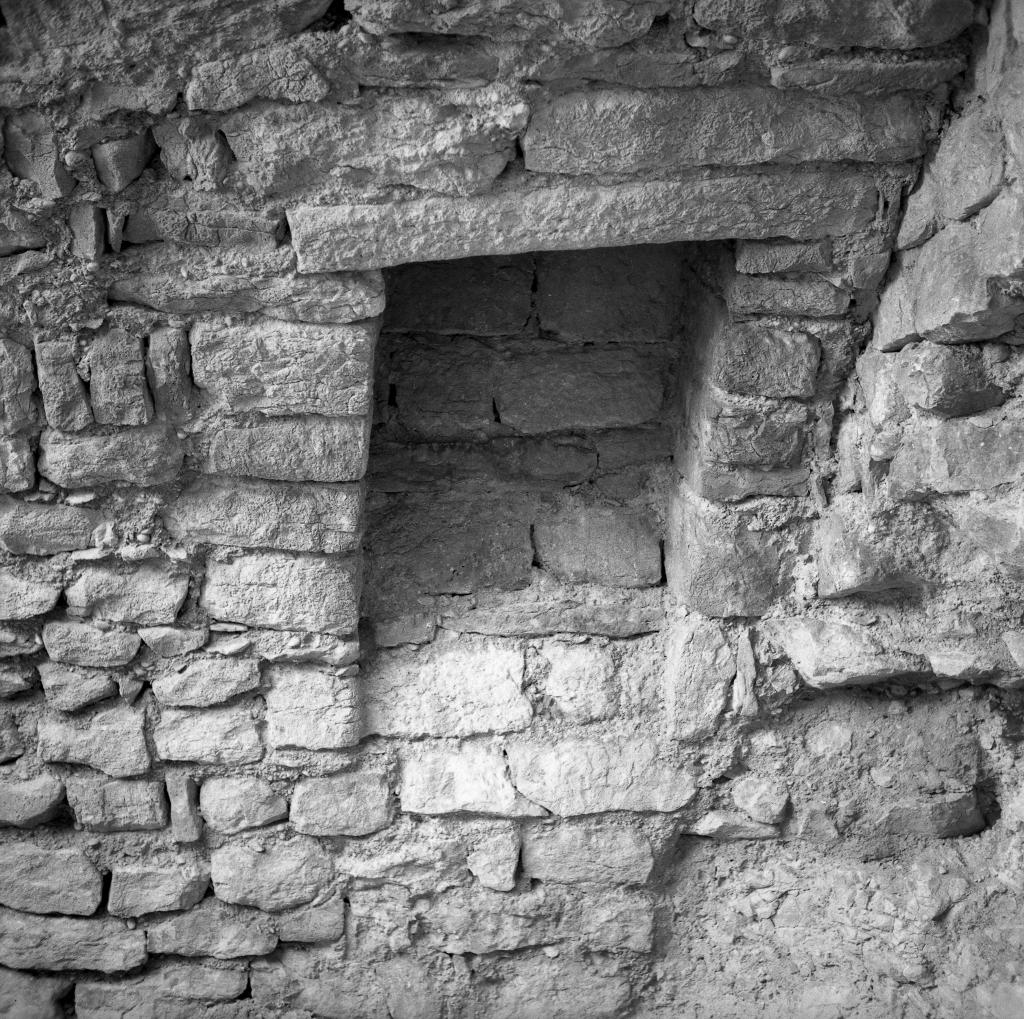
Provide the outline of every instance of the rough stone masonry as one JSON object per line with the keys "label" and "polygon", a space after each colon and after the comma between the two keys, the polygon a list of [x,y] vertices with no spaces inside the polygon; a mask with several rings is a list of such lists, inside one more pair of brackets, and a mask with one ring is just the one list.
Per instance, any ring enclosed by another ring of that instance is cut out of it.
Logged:
{"label": "rough stone masonry", "polygon": [[1022,0],[433,0],[0,0],[0,1017],[99,1019],[1020,1019],[1024,1006],[1024,7]]}

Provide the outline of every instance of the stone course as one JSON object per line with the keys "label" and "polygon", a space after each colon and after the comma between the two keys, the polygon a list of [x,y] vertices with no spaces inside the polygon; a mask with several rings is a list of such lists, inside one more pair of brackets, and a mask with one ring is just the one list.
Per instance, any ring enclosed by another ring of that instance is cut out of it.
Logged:
{"label": "stone course", "polygon": [[576,1019],[581,1016],[1008,1017],[1024,1013],[1020,973],[1024,527],[1024,332],[1024,15],[1017,1],[596,0],[347,0],[110,0],[100,9],[50,1],[4,4],[0,33],[0,1015],[92,1019]]}

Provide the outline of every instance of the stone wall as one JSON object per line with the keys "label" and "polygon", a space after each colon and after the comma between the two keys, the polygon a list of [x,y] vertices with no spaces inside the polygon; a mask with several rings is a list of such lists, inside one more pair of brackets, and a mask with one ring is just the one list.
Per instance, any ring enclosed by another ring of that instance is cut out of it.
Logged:
{"label": "stone wall", "polygon": [[1021,1012],[1024,666],[1021,357],[1024,315],[1024,13],[1018,0],[879,2],[752,0],[246,1],[0,0],[0,1014],[19,1018],[480,1019],[607,1017],[1017,1017]]}

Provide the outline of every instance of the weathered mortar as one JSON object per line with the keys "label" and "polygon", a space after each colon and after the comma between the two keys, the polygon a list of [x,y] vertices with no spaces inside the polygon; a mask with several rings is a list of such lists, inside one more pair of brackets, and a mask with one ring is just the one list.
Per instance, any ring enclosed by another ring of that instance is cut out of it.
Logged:
{"label": "weathered mortar", "polygon": [[434,1019],[608,1016],[1015,1017],[1021,1013],[1021,686],[1024,682],[1021,357],[1024,281],[1021,5],[1018,0],[881,2],[464,0],[261,0],[204,2],[0,0],[0,489],[0,1014],[21,1017],[179,1016]]}

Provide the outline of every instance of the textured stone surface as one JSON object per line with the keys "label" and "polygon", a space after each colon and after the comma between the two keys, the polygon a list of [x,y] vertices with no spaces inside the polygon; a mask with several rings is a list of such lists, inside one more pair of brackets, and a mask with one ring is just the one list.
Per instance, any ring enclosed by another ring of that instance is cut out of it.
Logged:
{"label": "textured stone surface", "polygon": [[95,912],[100,905],[102,886],[100,873],[84,855],[73,850],[45,850],[29,844],[4,846],[0,856],[2,875],[0,879],[0,904],[11,908],[34,913],[57,913],[88,916]]}
{"label": "textured stone surface", "polygon": [[208,432],[208,446],[201,460],[202,470],[207,473],[285,481],[341,482],[358,480],[365,473],[368,448],[367,422],[357,419],[308,417],[300,417],[258,423],[245,427],[221,423]]}
{"label": "textured stone surface", "polygon": [[42,760],[86,764],[114,777],[129,777],[144,773],[149,768],[150,756],[143,731],[145,719],[144,711],[121,704],[100,709],[88,716],[69,716],[52,714],[40,720],[38,731],[39,753]]}
{"label": "textured stone surface", "polygon": [[231,545],[249,548],[270,548],[300,551],[346,552],[355,549],[359,540],[363,500],[361,487],[354,485],[289,484],[242,479],[227,481],[200,477],[164,511],[163,521],[171,534],[187,541]]}
{"label": "textured stone surface", "polygon": [[824,98],[803,93],[738,89],[722,90],[710,89],[697,92],[593,90],[571,93],[550,100],[534,112],[523,143],[527,169],[559,173],[633,173],[659,169],[666,165],[730,165],[854,160],[870,162],[896,162],[923,154],[924,128],[919,103],[905,96],[874,100],[860,97]]}
{"label": "textured stone surface", "polygon": [[523,692],[524,658],[522,649],[510,644],[478,639],[434,645],[420,650],[398,650],[381,654],[359,683],[363,691],[366,734],[458,736],[484,732],[512,731],[527,726],[532,716],[529,702]]}
{"label": "textured stone surface", "polygon": [[121,630],[110,630],[100,629],[85,623],[56,620],[45,624],[42,636],[43,642],[51,658],[55,661],[73,665],[96,666],[117,666],[127,664],[135,655],[141,645],[141,640],[136,634]]}
{"label": "textured stone surface", "polygon": [[358,616],[359,568],[350,560],[331,559],[323,556],[290,556],[277,553],[263,553],[237,557],[231,561],[209,562],[201,602],[214,618],[275,629],[305,629],[343,635],[355,631]]}
{"label": "textured stone surface", "polygon": [[296,830],[310,835],[323,836],[345,835],[356,836],[368,835],[388,825],[391,819],[389,780],[387,774],[378,770],[364,770],[330,777],[304,779],[297,784],[291,806],[291,823]]}
{"label": "textured stone surface", "polygon": [[257,321],[237,325],[216,320],[199,323],[190,332],[192,371],[196,385],[208,400],[231,411],[258,410],[266,414],[364,415],[369,411],[369,386],[373,354],[379,323],[361,323],[349,326],[335,326]]}
{"label": "textured stone surface", "polygon": [[90,547],[93,532],[100,522],[99,516],[93,511],[83,508],[61,505],[34,505],[3,497],[0,503],[0,542],[8,551],[17,554],[46,555]]}
{"label": "textured stone surface", "polygon": [[254,906],[273,912],[304,904],[312,900],[330,881],[333,875],[333,864],[329,855],[314,839],[299,837],[289,842],[281,842],[257,851],[242,843],[230,844],[214,851],[211,856],[212,879],[217,897],[223,901]]}
{"label": "textured stone surface", "polygon": [[166,918],[160,918],[147,923],[145,929],[149,950],[154,953],[194,957],[210,956],[216,959],[228,959],[263,955],[273,951],[277,944],[278,938],[270,918],[256,910],[236,907],[209,896],[191,910]]}
{"label": "textured stone surface", "polygon": [[72,970],[81,969],[115,972],[129,970],[144,963],[147,959],[146,940],[143,931],[129,929],[120,921],[107,918],[90,919],[35,916],[3,908],[0,912],[0,947],[7,963],[17,968],[40,968],[50,970]]}
{"label": "textured stone surface", "polygon": [[113,916],[130,917],[145,914],[189,909],[201,900],[209,883],[209,877],[204,868],[193,862],[186,862],[164,867],[143,865],[116,867],[112,874],[107,909]]}
{"label": "textured stone surface", "polygon": [[90,615],[117,622],[134,622],[148,625],[173,623],[188,592],[188,574],[172,568],[169,563],[147,562],[128,570],[104,565],[86,566],[75,581],[64,589],[69,611],[82,616]]}
{"label": "textured stone surface", "polygon": [[259,760],[263,755],[263,748],[251,708],[244,702],[236,706],[199,710],[183,708],[164,708],[154,731],[154,743],[157,754],[162,760],[202,762],[212,764],[244,764]]}
{"label": "textured stone surface", "polygon": [[515,787],[528,797],[558,815],[567,816],[596,813],[612,810],[671,811],[689,804],[696,791],[693,779],[685,770],[663,760],[655,743],[641,737],[610,744],[595,739],[576,738],[562,740],[551,746],[535,740],[511,740],[506,751]]}
{"label": "textured stone surface", "polygon": [[353,745],[359,741],[362,731],[357,693],[351,680],[328,669],[304,666],[278,665],[267,671],[271,687],[266,694],[267,714],[267,740],[272,747],[298,747],[312,749],[335,749]]}
{"label": "textured stone surface", "polygon": [[24,828],[31,828],[47,821],[57,813],[64,801],[64,785],[55,775],[42,774],[33,778],[21,780],[11,776],[0,779],[0,825]]}
{"label": "textured stone surface", "polygon": [[261,827],[287,818],[289,811],[288,803],[265,780],[247,777],[229,778],[214,778],[205,779],[200,790],[199,805],[205,822],[216,831],[229,835],[246,829]]}
{"label": "textured stone surface", "polygon": [[40,440],[39,472],[56,484],[68,488],[122,482],[145,486],[159,485],[171,481],[181,467],[182,455],[174,432],[159,424],[155,424],[106,435],[79,436],[46,430]]}
{"label": "textured stone surface", "polygon": [[88,830],[103,831],[146,831],[163,829],[168,823],[168,809],[163,787],[159,782],[143,781],[106,781],[97,776],[70,776],[67,781],[67,799],[77,822]]}
{"label": "textured stone surface", "polygon": [[226,659],[211,657],[189,659],[183,662],[172,662],[167,670],[153,680],[152,689],[160,703],[176,707],[202,707],[220,704],[240,694],[252,691],[260,685],[260,676],[257,663],[249,659]]}
{"label": "textured stone surface", "polygon": [[872,218],[875,201],[871,180],[859,174],[817,175],[813,173],[698,175],[684,181],[590,187],[566,185],[460,200],[429,198],[389,206],[349,205],[322,208],[298,206],[288,214],[301,272],[355,269],[439,258],[651,242],[691,241],[725,236],[758,238],[780,234],[810,238],[857,229]]}

